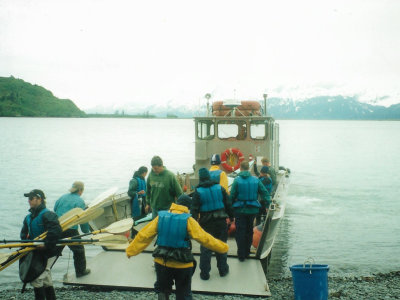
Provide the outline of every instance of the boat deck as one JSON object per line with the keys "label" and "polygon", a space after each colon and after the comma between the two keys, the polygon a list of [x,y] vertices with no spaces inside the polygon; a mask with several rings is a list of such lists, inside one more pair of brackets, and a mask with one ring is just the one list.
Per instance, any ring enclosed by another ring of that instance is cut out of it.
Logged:
{"label": "boat deck", "polygon": [[[64,284],[71,285],[105,287],[111,287],[124,289],[147,290],[153,290],[156,276],[153,259],[150,253],[145,252],[128,259],[123,251],[104,251],[99,254],[90,261],[88,265],[92,272],[87,276],[76,278],[74,272],[69,272],[64,279]],[[215,258],[212,259],[212,268],[210,274],[210,280],[204,281],[200,279],[198,266],[192,278],[192,292],[215,294],[231,294],[261,296],[271,296],[268,285],[259,260],[255,259],[251,259],[241,262],[236,258],[228,257],[228,263],[230,267],[230,272],[224,277],[220,277],[218,271]],[[195,254],[195,259],[199,262],[199,256]]]}
{"label": "boat deck", "polygon": [[[88,262],[88,267],[93,271],[88,275],[77,279],[71,270],[64,278],[64,284],[71,285],[105,287],[138,290],[153,290],[156,276],[152,254],[154,248],[155,238],[148,248],[137,256],[128,259],[125,254],[125,250],[128,244],[109,247],[90,260]],[[192,290],[197,293],[220,294],[230,294],[267,297],[271,295],[260,258],[256,258],[256,249],[252,247],[250,258],[241,263],[238,259],[236,242],[234,237],[229,237],[227,242],[229,246],[228,257],[228,263],[231,271],[224,277],[219,276],[214,256],[211,265],[210,280],[205,281],[201,280],[199,275],[200,271],[198,266],[192,280]],[[281,173],[280,183],[275,194],[274,198],[281,207],[274,210],[269,222],[268,229],[263,230],[264,239],[260,239],[262,247],[258,257],[265,258],[270,253],[280,220],[283,216],[285,208],[284,201],[289,180]],[[116,221],[130,216],[130,198],[123,194],[103,205],[104,214],[91,222],[92,228],[103,228]],[[192,251],[197,262],[200,260],[200,245],[192,239]],[[148,223],[144,222],[133,227],[138,231]]]}

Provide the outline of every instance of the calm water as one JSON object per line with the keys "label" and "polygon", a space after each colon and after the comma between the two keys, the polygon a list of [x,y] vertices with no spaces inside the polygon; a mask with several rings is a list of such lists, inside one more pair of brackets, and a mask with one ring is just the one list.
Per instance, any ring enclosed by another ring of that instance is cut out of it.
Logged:
{"label": "calm water", "polygon": [[[377,272],[400,270],[400,219],[398,215],[400,204],[398,199],[400,176],[400,122],[338,121],[280,121],[281,143],[280,164],[293,170],[286,214],[274,249],[271,275],[289,275],[288,266],[301,263],[308,257],[313,257],[316,263],[330,264],[330,275],[364,275]],[[52,208],[59,196],[67,191],[73,181],[80,180],[85,182],[84,201],[89,202],[101,192],[113,186],[119,187],[121,192],[126,191],[133,171],[142,165],[148,166],[152,155],[160,155],[164,160],[164,164],[172,171],[190,171],[194,162],[194,124],[192,120],[89,119],[56,119],[0,118],[0,238],[13,239],[18,238],[23,218],[27,214],[28,205],[23,193],[35,188],[43,189],[47,196],[48,207]],[[0,273],[0,286],[20,285],[17,273],[17,263]],[[69,251],[65,250],[64,255],[55,266],[53,278],[59,283],[68,266]],[[87,246],[87,256],[93,256],[100,250],[96,247]]]}

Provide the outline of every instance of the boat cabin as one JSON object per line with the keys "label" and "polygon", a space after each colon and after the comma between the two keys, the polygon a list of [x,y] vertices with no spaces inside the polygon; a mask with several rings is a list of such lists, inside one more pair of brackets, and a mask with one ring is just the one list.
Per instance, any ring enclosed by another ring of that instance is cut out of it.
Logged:
{"label": "boat cabin", "polygon": [[218,101],[213,103],[211,112],[213,116],[197,117],[194,118],[195,124],[195,156],[194,175],[197,180],[198,170],[203,167],[210,168],[210,160],[213,154],[220,154],[222,169],[229,174],[239,169],[241,161],[257,158],[259,162],[262,157],[268,157],[274,169],[278,170],[279,164],[279,126],[272,117],[262,116],[261,106],[258,101],[244,101],[233,103],[229,101]]}

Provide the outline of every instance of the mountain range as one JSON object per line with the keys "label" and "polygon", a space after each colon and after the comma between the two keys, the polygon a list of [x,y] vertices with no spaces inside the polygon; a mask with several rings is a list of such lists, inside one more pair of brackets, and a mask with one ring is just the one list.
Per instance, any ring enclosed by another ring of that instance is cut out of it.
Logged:
{"label": "mountain range", "polygon": [[[206,116],[206,101],[201,104],[190,101],[185,102],[171,101],[162,104],[132,103],[116,106],[98,106],[84,111],[79,109],[72,100],[56,98],[50,91],[40,86],[31,84],[11,76],[7,78],[0,76],[0,116],[14,117],[19,116],[42,117],[93,117],[93,114],[103,114],[113,117],[137,116],[178,118],[190,118],[194,116]],[[277,119],[294,119],[339,120],[400,120],[400,103],[387,107],[359,102],[357,97],[347,97],[340,95],[336,96],[319,96],[300,101],[290,99],[272,98],[267,99],[267,114]]]}
{"label": "mountain range", "polygon": [[[358,101],[356,97],[346,97],[338,95],[339,96],[320,96],[311,98],[301,101],[296,101],[291,99],[271,98],[267,99],[267,114],[277,119],[296,119],[300,120],[305,119],[328,120],[400,120],[400,104],[391,105],[390,107],[369,104]],[[172,114],[181,118],[189,118],[195,116],[202,116],[206,115],[206,104],[198,105],[177,103],[171,102],[164,104],[152,104],[148,105],[128,104],[116,107],[98,107],[86,110],[86,113],[113,113],[116,111],[126,114],[141,114],[146,112],[157,117],[165,117]]]}

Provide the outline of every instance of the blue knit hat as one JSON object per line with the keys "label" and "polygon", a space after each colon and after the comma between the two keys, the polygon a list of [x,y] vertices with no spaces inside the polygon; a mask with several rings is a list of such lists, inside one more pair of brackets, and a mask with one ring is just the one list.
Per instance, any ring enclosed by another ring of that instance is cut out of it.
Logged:
{"label": "blue knit hat", "polygon": [[199,171],[199,179],[202,180],[208,179],[210,178],[210,174],[208,170],[205,168],[200,168]]}
{"label": "blue knit hat", "polygon": [[263,166],[260,171],[260,173],[262,173],[267,174],[269,171],[269,167],[267,166]]}
{"label": "blue knit hat", "polygon": [[176,204],[185,206],[190,209],[192,201],[192,198],[189,196],[185,194],[183,194],[177,199]]}
{"label": "blue knit hat", "polygon": [[220,155],[218,154],[213,154],[211,158],[211,165],[219,165],[221,162]]}

